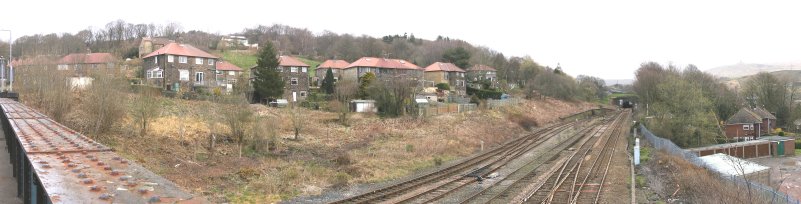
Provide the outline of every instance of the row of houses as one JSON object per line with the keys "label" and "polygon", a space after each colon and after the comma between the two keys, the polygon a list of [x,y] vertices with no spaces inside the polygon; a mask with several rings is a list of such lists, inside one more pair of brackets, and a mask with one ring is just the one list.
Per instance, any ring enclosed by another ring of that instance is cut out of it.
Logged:
{"label": "row of houses", "polygon": [[[424,68],[405,60],[370,57],[363,57],[353,62],[341,60],[327,60],[316,67],[316,77],[309,77],[310,66],[291,56],[279,56],[279,64],[276,68],[285,83],[284,99],[291,101],[302,101],[307,98],[311,86],[320,86],[329,69],[334,75],[334,81],[345,80],[356,80],[368,73],[373,73],[379,81],[395,78],[401,78],[418,81],[421,86],[430,87],[442,83],[449,84],[451,94],[465,97],[468,81],[487,81],[491,84],[497,84],[497,74],[494,68],[484,65],[474,65],[466,70],[451,63],[436,62]],[[230,92],[243,73],[242,68],[224,61],[218,57],[191,45],[178,43],[163,38],[143,38],[139,47],[144,83],[171,91],[196,91],[200,89],[208,90],[216,87]],[[68,72],[77,77],[88,76],[94,70],[105,70],[119,68],[121,60],[108,53],[77,53],[65,56],[57,61],[57,70]],[[22,61],[16,61],[16,66],[27,65]]]}

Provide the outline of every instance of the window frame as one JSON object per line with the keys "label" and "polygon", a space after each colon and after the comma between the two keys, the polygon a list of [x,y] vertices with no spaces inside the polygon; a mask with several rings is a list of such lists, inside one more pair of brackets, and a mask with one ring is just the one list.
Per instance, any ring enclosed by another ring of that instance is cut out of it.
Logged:
{"label": "window frame", "polygon": [[174,61],[174,55],[167,55],[167,62],[174,63],[175,59]]}
{"label": "window frame", "polygon": [[195,81],[193,81],[197,84],[202,84],[204,81],[205,77],[205,73],[203,72],[196,72],[195,75]]}
{"label": "window frame", "polygon": [[210,58],[206,61],[208,61],[208,65],[214,65],[215,61],[214,63],[215,60]]}
{"label": "window frame", "polygon": [[197,65],[201,65],[205,64],[203,62],[203,58],[199,57],[195,57],[195,64]]}
{"label": "window frame", "polygon": [[303,73],[307,73],[308,70],[307,69],[309,68],[305,67],[301,67],[301,72]]}
{"label": "window frame", "polygon": [[293,73],[297,73],[298,71],[298,67],[293,66],[291,67],[290,68],[290,72]]}
{"label": "window frame", "polygon": [[291,77],[293,78],[290,78],[290,85],[295,86],[299,84],[299,79],[295,77]]}
{"label": "window frame", "polygon": [[300,97],[307,97],[307,92],[305,91],[300,91],[299,94]]}
{"label": "window frame", "polygon": [[179,63],[186,64],[188,63],[188,57],[184,56],[178,56],[178,59]]}

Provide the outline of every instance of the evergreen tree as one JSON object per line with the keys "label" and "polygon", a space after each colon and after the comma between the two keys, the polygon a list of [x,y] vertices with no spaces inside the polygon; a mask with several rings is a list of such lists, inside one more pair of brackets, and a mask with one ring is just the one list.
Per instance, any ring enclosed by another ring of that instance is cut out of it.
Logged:
{"label": "evergreen tree", "polygon": [[335,87],[334,86],[334,78],[333,74],[332,69],[329,68],[326,72],[326,74],[323,80],[320,88],[327,94],[333,94],[334,92]]}
{"label": "evergreen tree", "polygon": [[253,87],[258,100],[266,98],[274,99],[283,96],[284,84],[280,75],[276,69],[279,64],[279,60],[275,53],[272,43],[268,42],[261,48],[258,55],[257,64],[254,68],[254,76]]}
{"label": "evergreen tree", "polygon": [[366,74],[359,78],[359,94],[358,94],[360,98],[365,99],[369,98],[369,94],[367,90],[376,77],[372,72],[367,72]]}
{"label": "evergreen tree", "polygon": [[457,48],[449,50],[443,54],[442,59],[443,61],[447,62],[452,63],[461,68],[467,68],[469,65],[469,61],[471,57],[471,55],[465,48],[461,47],[457,47]]}

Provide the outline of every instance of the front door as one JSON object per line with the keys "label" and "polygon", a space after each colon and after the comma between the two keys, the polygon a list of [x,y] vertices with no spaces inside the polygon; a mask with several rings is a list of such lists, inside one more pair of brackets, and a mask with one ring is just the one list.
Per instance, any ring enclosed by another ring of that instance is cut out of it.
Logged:
{"label": "front door", "polygon": [[783,156],[785,153],[784,154],[785,148],[784,149],[785,144],[784,146],[784,141],[780,141],[778,142],[777,153],[778,155],[776,156]]}

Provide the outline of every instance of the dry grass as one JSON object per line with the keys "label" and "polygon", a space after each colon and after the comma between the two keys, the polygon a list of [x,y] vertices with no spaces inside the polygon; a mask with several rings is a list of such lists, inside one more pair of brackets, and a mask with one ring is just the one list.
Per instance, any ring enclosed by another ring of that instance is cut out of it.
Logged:
{"label": "dry grass", "polygon": [[[660,173],[669,184],[666,190],[672,192],[663,192],[667,197],[676,198],[687,201],[691,203],[770,203],[771,198],[760,195],[755,189],[749,189],[745,186],[736,185],[721,178],[715,173],[703,168],[694,165],[681,158],[669,154],[663,151],[659,151],[657,160],[650,162],[651,168]],[[678,189],[675,197],[671,195]]]}
{"label": "dry grass", "polygon": [[[306,117],[300,140],[292,140],[294,132],[286,110],[254,105],[249,106],[257,117],[276,120],[265,124],[276,124],[278,137],[276,150],[266,154],[250,149],[243,149],[243,156],[239,157],[237,145],[226,136],[231,133],[220,121],[210,128],[204,108],[220,108],[218,104],[201,101],[189,101],[161,98],[160,116],[153,121],[147,135],[140,137],[136,131],[125,131],[136,127],[129,116],[115,131],[94,137],[113,147],[121,154],[139,163],[195,193],[215,202],[256,203],[268,203],[287,199],[300,195],[316,195],[328,188],[334,188],[355,184],[381,181],[401,177],[420,169],[435,166],[437,160],[446,161],[466,156],[479,150],[482,142],[489,148],[526,132],[520,124],[509,119],[511,115],[518,115],[542,125],[563,116],[594,107],[590,104],[567,103],[549,99],[537,101],[528,101],[518,107],[513,107],[500,110],[482,110],[469,113],[442,115],[421,120],[407,117],[383,119],[371,114],[350,114],[349,126],[342,126],[338,121],[338,113],[301,109]],[[208,136],[212,130],[219,136],[213,153],[206,148],[209,144]],[[81,116],[69,117],[67,124],[78,124]]]}

